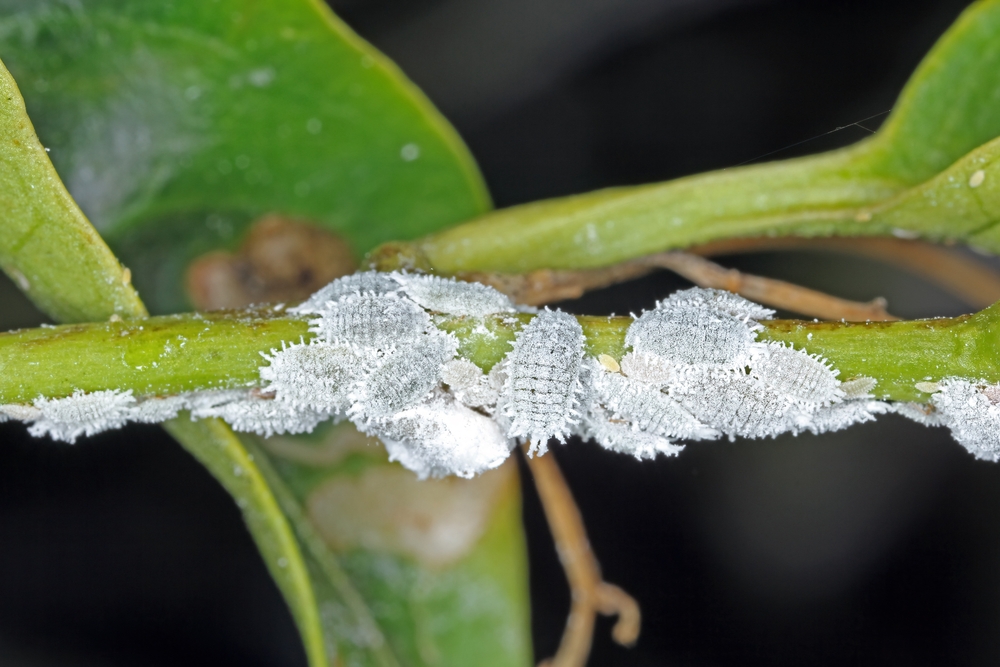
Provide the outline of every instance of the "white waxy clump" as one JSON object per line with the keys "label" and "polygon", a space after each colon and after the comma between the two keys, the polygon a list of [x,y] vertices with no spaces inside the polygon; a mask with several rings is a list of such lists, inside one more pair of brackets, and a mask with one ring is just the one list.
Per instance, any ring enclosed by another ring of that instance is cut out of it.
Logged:
{"label": "white waxy clump", "polygon": [[997,396],[1000,391],[1000,387],[983,381],[975,383],[955,378],[947,378],[940,383],[940,391],[934,394],[930,400],[940,414],[943,422],[949,427],[955,440],[964,447],[977,458],[993,461],[997,461],[1000,456],[1000,407],[990,395]]}
{"label": "white waxy clump", "polygon": [[899,402],[891,404],[891,411],[926,426],[941,426],[945,425],[945,421],[942,415],[933,405],[913,402]]}
{"label": "white waxy clump", "polygon": [[363,293],[348,295],[336,302],[330,302],[321,310],[318,317],[310,322],[310,328],[322,342],[341,345],[356,345],[382,350],[405,344],[433,328],[429,314],[413,302],[394,294]]}
{"label": "white waxy clump", "polygon": [[599,444],[609,450],[634,456],[638,459],[654,459],[659,453],[668,456],[675,456],[683,450],[685,446],[673,444],[670,439],[639,430],[629,423],[614,419],[603,409],[595,407],[588,414],[585,421],[585,436],[593,439]]}
{"label": "white waxy clump", "polygon": [[459,358],[446,362],[441,371],[441,381],[447,385],[451,393],[463,404],[469,407],[486,407],[496,403],[499,393],[499,389],[479,367],[467,359]]}
{"label": "white waxy clump", "polygon": [[356,421],[385,418],[422,400],[439,382],[439,373],[443,365],[455,355],[458,342],[451,336],[435,330],[435,333],[396,349],[374,361],[351,395],[353,403],[348,414]]}
{"label": "white waxy clump", "polygon": [[626,354],[621,361],[620,368],[622,373],[630,378],[662,387],[670,381],[674,374],[675,368],[669,361],[659,355],[634,351]]}
{"label": "white waxy clump", "polygon": [[266,389],[280,397],[282,401],[320,412],[344,413],[352,406],[351,393],[368,366],[375,361],[375,354],[366,354],[362,348],[334,345],[318,341],[312,341],[308,344],[298,344],[287,346],[280,350],[272,350],[265,358],[270,364],[260,368],[260,377],[267,382]]}
{"label": "white waxy clump", "polygon": [[179,412],[189,407],[186,395],[177,395],[179,396],[149,397],[138,402],[131,410],[128,421],[151,424],[163,422],[178,416]]}
{"label": "white waxy clump", "polygon": [[386,294],[398,291],[399,285],[392,279],[391,274],[369,271],[346,276],[338,279],[325,286],[312,295],[305,301],[297,306],[287,309],[290,313],[299,315],[312,314],[320,314],[330,302],[335,302],[348,295],[365,293],[378,294]]}
{"label": "white waxy clump", "polygon": [[656,309],[646,312],[631,324],[627,332],[625,342],[637,352],[657,355],[675,364],[706,364],[736,367],[746,363],[756,339],[755,329],[740,318],[710,309],[694,307],[689,304],[679,305],[661,302]]}
{"label": "white waxy clump", "polygon": [[807,404],[826,405],[841,399],[843,395],[836,371],[831,370],[823,361],[804,352],[778,343],[769,343],[758,346],[758,351],[750,363],[751,374],[778,393],[786,395],[793,401]]}
{"label": "white waxy clump", "polygon": [[393,415],[387,420],[373,423],[366,428],[368,432],[383,439],[392,460],[397,460],[422,478],[443,476],[453,474],[468,478],[500,465],[510,454],[509,442],[492,419],[458,403],[454,398],[442,391],[435,391],[428,400]]}
{"label": "white waxy clump", "polygon": [[578,418],[583,387],[581,381],[584,339],[581,326],[573,317],[563,312],[546,310],[541,312],[517,335],[513,348],[506,357],[507,379],[500,399],[505,413],[509,419],[508,436],[514,438],[525,438],[531,441],[531,451],[547,452],[547,441],[553,437],[566,440]]}
{"label": "white waxy clump", "polygon": [[482,284],[465,282],[428,275],[394,273],[392,278],[399,283],[409,298],[427,310],[457,316],[482,317],[496,313],[515,312],[515,308],[507,296],[493,288]]}
{"label": "white waxy clump", "polygon": [[48,435],[53,439],[73,443],[82,435],[90,436],[111,429],[121,428],[129,420],[130,412],[136,401],[131,391],[106,390],[87,393],[77,389],[71,396],[54,399],[39,397],[33,403],[34,407],[39,410],[40,414],[29,428],[29,432],[36,437]]}
{"label": "white waxy clump", "polygon": [[292,434],[310,432],[321,422],[329,418],[330,414],[295,406],[280,400],[258,396],[248,391],[220,391],[216,392],[199,392],[190,397],[192,419],[217,417],[223,419],[236,431],[254,433],[266,437],[276,434]]}
{"label": "white waxy clump", "polygon": [[809,415],[805,430],[818,434],[842,430],[850,426],[875,420],[877,414],[884,414],[890,410],[889,404],[880,401],[868,400],[855,400],[853,401],[845,401],[826,406]]}
{"label": "white waxy clump", "polygon": [[656,386],[614,373],[594,368],[592,375],[594,382],[595,400],[610,411],[615,418],[626,420],[638,430],[661,437],[698,440],[718,438],[719,432],[700,421],[672,397],[664,393]]}

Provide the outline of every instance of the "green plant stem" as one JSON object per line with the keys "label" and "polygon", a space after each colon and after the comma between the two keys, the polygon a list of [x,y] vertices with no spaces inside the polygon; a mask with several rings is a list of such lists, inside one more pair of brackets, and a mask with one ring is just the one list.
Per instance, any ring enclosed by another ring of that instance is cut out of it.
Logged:
{"label": "green plant stem", "polygon": [[[89,392],[110,389],[131,390],[137,395],[168,395],[191,390],[260,386],[259,367],[266,363],[260,354],[311,338],[306,319],[282,316],[269,309],[169,316],[126,322],[73,325],[0,333],[0,403],[25,403],[41,395],[49,397],[67,396],[77,389]],[[926,400],[929,395],[917,389],[914,384],[954,376],[1000,382],[1000,303],[972,316],[883,323],[840,323],[779,320],[764,322],[760,340],[779,341],[827,358],[843,379],[864,375],[878,380],[876,395],[891,400]],[[458,317],[438,317],[438,327],[458,337],[460,353],[487,371],[505,356],[515,335],[532,315],[487,317],[484,322]],[[607,354],[619,360],[626,351],[624,339],[631,317],[579,317],[589,355]]]}

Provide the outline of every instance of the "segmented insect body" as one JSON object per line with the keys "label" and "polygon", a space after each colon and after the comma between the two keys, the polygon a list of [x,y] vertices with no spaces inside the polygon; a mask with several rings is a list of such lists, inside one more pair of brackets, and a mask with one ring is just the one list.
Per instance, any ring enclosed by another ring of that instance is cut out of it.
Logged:
{"label": "segmented insect body", "polygon": [[634,456],[638,459],[653,459],[659,454],[674,456],[684,449],[683,445],[676,445],[667,438],[638,430],[627,423],[612,419],[608,413],[599,407],[595,407],[586,415],[584,433],[585,437],[594,439],[597,443],[609,450]]}
{"label": "segmented insect body", "polygon": [[692,288],[675,292],[666,299],[658,304],[658,308],[693,308],[699,310],[708,310],[732,316],[742,320],[763,320],[770,319],[775,315],[774,311],[730,292],[711,288]]}
{"label": "segmented insect body", "polygon": [[867,397],[877,384],[877,380],[873,378],[865,376],[858,376],[841,382],[840,389],[844,394],[844,398],[848,400]]}
{"label": "segmented insect body", "polygon": [[422,478],[430,476],[437,477],[453,474],[468,478],[500,465],[509,456],[510,444],[493,420],[462,405],[444,392],[435,391],[428,400],[395,414],[383,421],[371,424],[365,429],[383,439],[392,460],[397,460]]}
{"label": "segmented insect body", "polygon": [[832,370],[822,361],[803,352],[779,343],[766,343],[758,346],[759,353],[754,355],[750,365],[751,374],[775,391],[788,397],[793,401],[808,404],[825,405],[841,399],[844,393],[839,387],[840,383],[837,379],[837,372]]}
{"label": "segmented insect body", "polygon": [[541,312],[518,334],[512,349],[506,357],[507,380],[500,401],[509,420],[508,437],[530,439],[533,451],[545,452],[548,439],[554,437],[562,439],[569,435],[578,417],[578,407],[582,392],[581,376],[584,338],[580,324],[571,316],[563,312],[546,310]]}
{"label": "segmented insect body", "polygon": [[986,392],[992,385],[984,381],[975,383],[955,378],[948,378],[940,382],[940,391],[932,395],[931,402],[940,414],[943,422],[950,428],[954,439],[977,458],[993,461],[1000,459],[1000,405],[995,405]]}
{"label": "segmented insect body", "polygon": [[675,364],[715,364],[735,367],[744,364],[755,342],[755,334],[753,328],[739,318],[710,310],[685,306],[672,306],[663,302],[657,309],[646,312],[631,324],[626,334],[625,343],[638,352],[658,355]]}
{"label": "segmented insect body", "polygon": [[308,344],[291,345],[264,355],[270,365],[260,367],[260,377],[267,382],[266,388],[273,393],[282,401],[298,407],[303,407],[320,412],[335,413],[344,413],[352,404],[351,394],[362,375],[365,367],[376,360],[375,354],[366,354],[363,348],[340,346],[313,341]]}
{"label": "segmented insect body", "polygon": [[482,317],[496,313],[516,311],[507,296],[493,288],[482,284],[465,282],[428,275],[394,273],[393,277],[411,299],[424,308],[436,312],[459,316]]}
{"label": "segmented insect body", "polygon": [[178,396],[149,397],[139,401],[130,411],[129,420],[141,423],[160,423],[176,417],[180,411],[188,408],[188,402],[185,395],[176,395]]}
{"label": "segmented insect body", "polygon": [[362,293],[347,295],[336,302],[328,303],[320,313],[320,317],[310,322],[310,329],[324,342],[341,345],[354,345],[383,350],[406,344],[433,328],[430,317],[424,310],[410,300],[391,294]]}
{"label": "segmented insect body", "polygon": [[655,354],[634,351],[626,354],[622,359],[620,365],[621,372],[630,378],[662,387],[670,381],[675,372],[674,366],[665,358]]}
{"label": "segmented insect body", "polygon": [[439,373],[442,366],[456,354],[457,342],[453,337],[434,330],[435,334],[425,336],[403,347],[398,348],[375,361],[352,393],[353,404],[348,413],[356,423],[375,419],[382,419],[418,403],[439,383]]}
{"label": "segmented insect body", "polygon": [[388,294],[399,290],[399,285],[392,279],[390,274],[372,271],[353,274],[340,278],[325,286],[313,294],[305,301],[297,306],[287,309],[290,313],[299,315],[308,314],[319,314],[324,311],[329,303],[338,301],[343,297],[353,294],[367,293],[376,294]]}
{"label": "segmented insect body", "polygon": [[699,440],[717,438],[720,433],[701,422],[678,402],[655,386],[614,373],[596,370],[592,373],[596,399],[617,417],[628,420],[636,428],[646,433],[662,437]]}
{"label": "segmented insect body", "polygon": [[738,370],[726,370],[710,367],[691,367],[685,371],[683,380],[669,386],[671,394],[700,421],[730,436],[741,436],[753,438],[772,436],[795,428],[802,415],[801,410],[794,410],[792,401],[772,389],[757,379]]}
{"label": "segmented insect body", "polygon": [[32,404],[41,413],[28,429],[30,434],[37,437],[48,435],[53,439],[73,443],[82,435],[90,436],[106,430],[120,428],[128,421],[132,409],[136,402],[131,391],[106,390],[87,393],[77,389],[71,396],[53,399],[39,397]]}

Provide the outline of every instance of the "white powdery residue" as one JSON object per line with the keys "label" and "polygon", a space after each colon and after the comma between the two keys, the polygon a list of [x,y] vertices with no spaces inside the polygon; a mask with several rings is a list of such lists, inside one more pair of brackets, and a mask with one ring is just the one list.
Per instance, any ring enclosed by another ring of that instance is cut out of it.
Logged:
{"label": "white powdery residue", "polygon": [[445,476],[451,474],[468,478],[498,466],[506,460],[512,447],[493,420],[460,404],[445,392],[435,391],[428,400],[393,415],[384,421],[370,423],[364,430],[383,439],[391,460],[397,460],[405,467],[417,473],[421,478]]}
{"label": "white powdery residue", "polygon": [[663,301],[653,310],[647,311],[631,324],[626,334],[625,343],[638,352],[656,354],[676,364],[710,364],[734,367],[745,365],[755,342],[758,325],[753,325],[735,316],[705,308],[699,308],[689,304],[678,305]]}
{"label": "white powdery residue", "polygon": [[39,397],[32,404],[40,411],[40,415],[28,429],[32,436],[49,435],[52,439],[73,443],[82,435],[90,436],[107,430],[121,428],[128,421],[131,410],[136,402],[131,391],[106,390],[87,393],[77,389],[71,396],[53,399]]}
{"label": "white powdery residue", "polygon": [[620,364],[621,372],[625,375],[636,380],[660,386],[666,385],[674,375],[675,367],[667,359],[655,354],[634,351],[626,354],[622,359]]}
{"label": "white powdery residue", "polygon": [[836,403],[822,408],[810,415],[804,429],[816,434],[842,430],[850,426],[875,420],[876,416],[890,411],[891,407],[888,403],[872,400],[853,400]]}
{"label": "white powdery residue", "polygon": [[448,387],[451,393],[463,404],[470,407],[485,407],[495,404],[499,393],[498,388],[491,383],[489,377],[475,364],[463,357],[446,362],[441,371],[441,379]]}
{"label": "white powdery residue", "polygon": [[797,408],[788,397],[774,390],[753,376],[747,375],[741,370],[727,370],[708,366],[688,367],[669,388],[671,395],[699,420],[731,437],[738,436],[757,438],[772,436],[794,429],[803,421],[802,408]]}
{"label": "white powdery residue", "polygon": [[727,291],[710,288],[696,288],[675,292],[657,306],[662,308],[675,307],[692,307],[696,309],[709,310],[729,315],[742,320],[763,320],[770,319],[775,315],[775,311]]}
{"label": "white powdery residue", "polygon": [[926,426],[941,426],[945,425],[945,421],[941,413],[932,405],[914,402],[899,402],[891,404],[892,412],[917,422]]}
{"label": "white powdery residue", "polygon": [[267,383],[266,390],[274,393],[279,400],[297,406],[325,413],[344,413],[352,404],[351,395],[367,367],[376,361],[375,355],[366,353],[363,348],[340,346],[313,340],[306,344],[294,344],[264,355],[270,365],[259,368],[260,376]]}
{"label": "white powdery residue", "polygon": [[944,422],[951,430],[953,438],[977,458],[993,461],[1000,459],[1000,406],[995,403],[988,394],[996,394],[996,386],[983,381],[976,383],[956,378],[946,378],[940,382],[941,390],[931,397],[931,402],[941,415]]}
{"label": "white powdery residue", "polygon": [[585,437],[594,439],[597,443],[609,450],[634,456],[638,459],[654,459],[659,453],[668,456],[675,456],[683,450],[685,446],[673,444],[670,439],[642,431],[627,423],[612,419],[607,412],[596,406],[587,414],[584,424],[584,433]]}
{"label": "white powdery residue", "polygon": [[41,417],[41,411],[33,405],[27,404],[7,404],[5,405],[0,405],[0,422],[5,422],[9,420],[24,421],[33,421]]}
{"label": "white powdery residue", "polygon": [[700,421],[672,397],[664,393],[656,386],[596,367],[591,370],[594,386],[594,400],[612,412],[615,418],[627,420],[638,430],[656,436],[695,440],[719,438],[720,433]]}
{"label": "white powdery residue", "polygon": [[313,314],[320,314],[329,303],[338,301],[347,295],[364,293],[381,294],[386,294],[398,291],[399,286],[390,274],[372,271],[353,274],[340,278],[325,286],[313,294],[305,301],[297,306],[288,309],[289,313],[298,315]]}
{"label": "white powdery residue", "polygon": [[359,425],[369,420],[386,418],[419,402],[439,383],[439,376],[442,366],[456,355],[457,341],[453,336],[434,329],[420,338],[388,352],[375,361],[351,394],[352,404],[348,415]]}
{"label": "white powdery residue", "polygon": [[247,391],[215,391],[211,392],[197,392],[187,395],[191,411],[191,420],[215,417],[220,418],[228,423],[235,431],[250,432],[267,437],[276,434],[288,433],[293,434],[310,432],[321,422],[329,418],[330,414],[304,408],[297,407],[283,401],[256,396]]}
{"label": "white powdery residue", "polygon": [[752,375],[777,392],[788,397],[793,401],[806,404],[827,405],[840,400],[844,394],[837,379],[837,371],[832,370],[824,361],[805,352],[782,344],[772,343],[759,344],[750,365]]}
{"label": "white powdery residue", "polygon": [[394,273],[393,277],[402,287],[406,294],[419,305],[429,310],[450,315],[476,317],[482,317],[496,313],[515,312],[514,306],[507,296],[493,288],[482,284],[465,282],[428,275]]}
{"label": "white powdery residue", "polygon": [[872,391],[877,384],[877,379],[865,376],[858,376],[847,380],[843,381],[839,387],[844,394],[844,398],[849,400],[869,397]]}
{"label": "white powdery residue", "polygon": [[176,396],[151,397],[140,400],[130,411],[128,419],[140,423],[161,423],[177,416],[180,411],[188,407],[187,398],[183,395]]}
{"label": "white powdery residue", "polygon": [[354,345],[383,350],[405,344],[432,329],[433,325],[427,312],[411,301],[394,294],[363,293],[348,295],[336,302],[328,303],[321,311],[318,318],[310,321],[310,331],[314,332],[321,341],[341,345]]}
{"label": "white powdery residue", "polygon": [[507,435],[512,438],[525,438],[531,440],[531,451],[541,453],[547,451],[547,441],[554,437],[563,440],[570,434],[579,417],[578,407],[583,393],[581,378],[584,343],[582,328],[575,318],[565,312],[544,310],[518,333],[512,349],[506,356],[506,380],[499,403],[509,420]]}

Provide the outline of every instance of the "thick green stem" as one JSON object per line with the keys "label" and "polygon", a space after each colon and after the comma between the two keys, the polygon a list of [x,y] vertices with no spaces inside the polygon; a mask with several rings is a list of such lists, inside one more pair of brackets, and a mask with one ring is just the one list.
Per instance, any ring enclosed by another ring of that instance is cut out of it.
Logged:
{"label": "thick green stem", "polygon": [[[108,389],[131,390],[137,395],[166,395],[202,389],[260,386],[259,367],[264,364],[260,353],[311,338],[305,319],[283,316],[269,309],[160,317],[134,321],[61,326],[0,334],[0,403],[28,402],[39,396],[56,397],[69,395],[75,390],[94,391]],[[1000,382],[1000,303],[972,316],[886,323],[839,323],[778,320],[765,322],[761,340],[781,341],[827,358],[845,379],[862,375],[878,379],[877,396],[893,400],[925,400],[929,395],[917,389],[914,384],[954,376]],[[457,335],[461,354],[487,370],[505,356],[516,333],[532,315],[490,317],[483,322],[466,318],[438,317],[438,326]],[[621,359],[626,350],[624,339],[631,317],[580,317],[588,353]]]}

